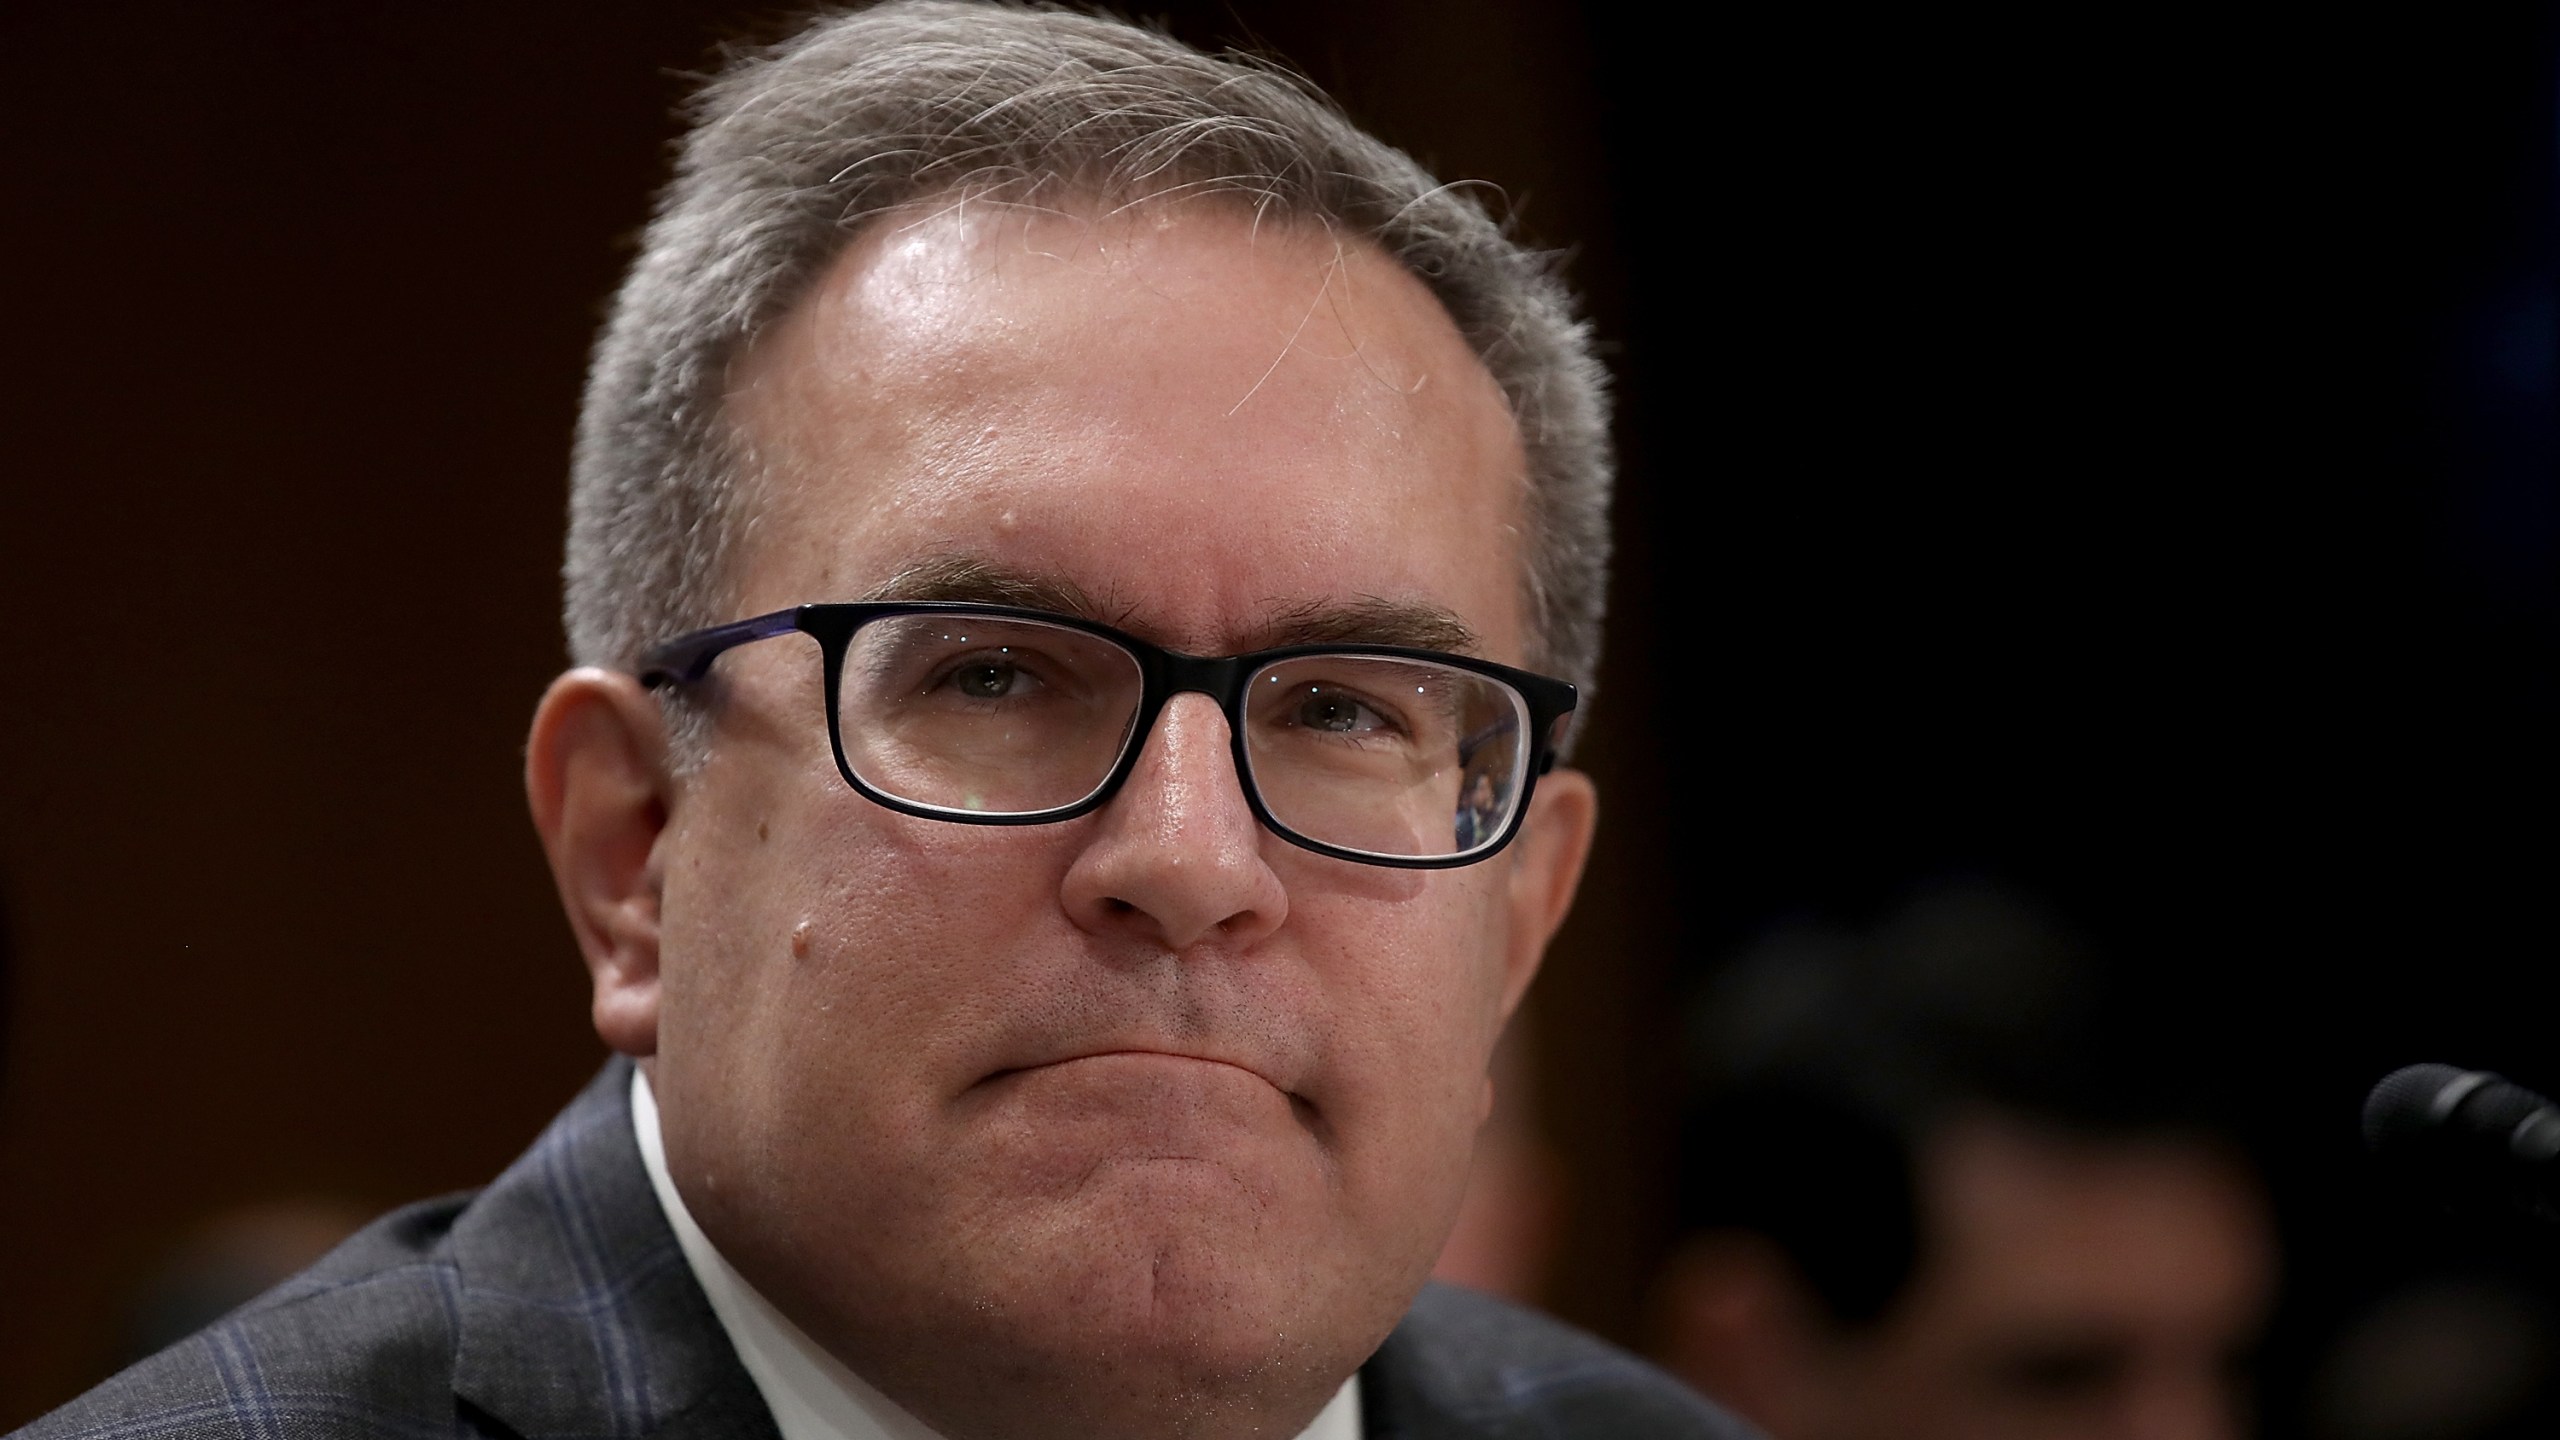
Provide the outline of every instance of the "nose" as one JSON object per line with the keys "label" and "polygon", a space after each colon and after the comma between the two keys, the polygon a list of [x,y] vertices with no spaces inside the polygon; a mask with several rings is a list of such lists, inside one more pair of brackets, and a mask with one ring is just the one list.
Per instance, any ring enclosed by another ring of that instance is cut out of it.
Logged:
{"label": "nose", "polygon": [[1227,718],[1208,696],[1186,692],[1165,704],[1125,784],[1097,816],[1098,825],[1065,876],[1062,900],[1077,925],[1097,935],[1134,935],[1178,954],[1205,942],[1240,951],[1278,928],[1288,909],[1285,887],[1264,858],[1265,833],[1248,805],[1235,767]]}

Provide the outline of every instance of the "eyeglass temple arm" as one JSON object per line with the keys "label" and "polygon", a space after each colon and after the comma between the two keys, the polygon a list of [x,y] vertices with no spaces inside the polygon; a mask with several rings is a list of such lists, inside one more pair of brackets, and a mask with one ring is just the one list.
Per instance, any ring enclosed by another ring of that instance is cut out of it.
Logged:
{"label": "eyeglass temple arm", "polygon": [[1533,715],[1533,723],[1543,722],[1545,733],[1538,746],[1534,761],[1536,773],[1543,775],[1554,769],[1571,726],[1579,701],[1578,688],[1569,683],[1542,678],[1542,686],[1551,687],[1543,697],[1544,715]]}
{"label": "eyeglass temple arm", "polygon": [[693,632],[655,647],[642,656],[639,677],[645,688],[698,684],[717,656],[737,646],[799,629],[800,606]]}

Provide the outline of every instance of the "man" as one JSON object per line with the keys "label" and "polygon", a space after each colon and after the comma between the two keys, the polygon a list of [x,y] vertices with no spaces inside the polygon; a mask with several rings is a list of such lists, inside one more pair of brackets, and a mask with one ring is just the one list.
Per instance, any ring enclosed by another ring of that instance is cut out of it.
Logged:
{"label": "man", "polygon": [[734,1434],[804,1437],[1738,1435],[1665,1376],[1548,1322],[1423,1283],[1461,1197],[1493,1044],[1570,900],[1594,822],[1590,783],[1552,764],[1597,642],[1607,479],[1599,376],[1559,286],[1481,213],[1286,79],[1091,18],[919,2],[830,19],[715,80],[597,354],[578,439],[566,581],[573,668],[542,699],[527,749],[530,803],[593,982],[593,1020],[619,1062],[489,1191],[396,1214],[273,1296],[39,1424],[35,1433]]}
{"label": "man", "polygon": [[1706,1069],[1716,1083],[1691,1126],[1689,1203],[1695,1230],[1660,1282],[1658,1353],[1677,1371],[1785,1440],[2226,1440],[2246,1432],[2242,1368],[2271,1298],[2273,1246],[2263,1196],[2247,1164],[2178,1090],[2178,1025],[2103,998],[2073,943],[2029,910],[1997,892],[1966,888],[1926,897],[1864,939],[1794,937],[1745,959],[1705,996]]}

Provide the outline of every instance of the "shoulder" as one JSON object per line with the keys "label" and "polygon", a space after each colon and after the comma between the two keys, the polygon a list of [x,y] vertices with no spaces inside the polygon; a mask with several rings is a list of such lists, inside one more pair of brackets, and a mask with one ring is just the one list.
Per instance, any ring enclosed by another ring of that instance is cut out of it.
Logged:
{"label": "shoulder", "polygon": [[368,1226],[313,1268],[195,1336],[128,1369],[20,1433],[27,1440],[74,1440],[79,1437],[334,1435],[396,1437],[445,1437],[470,1433],[457,1424],[451,1382],[457,1333],[456,1287],[445,1239],[469,1197],[457,1196],[406,1207]]}
{"label": "shoulder", "polygon": [[178,1346],[142,1363],[30,1427],[29,1440],[138,1440],[168,1436],[270,1440],[299,1435],[425,1440],[497,1433],[640,1437],[685,1424],[695,1433],[772,1438],[772,1423],[667,1225],[641,1159],[629,1109],[630,1064],[614,1059],[523,1156],[484,1191],[410,1207],[371,1225],[314,1268]]}
{"label": "shoulder", "polygon": [[1460,1288],[1429,1285],[1362,1374],[1363,1406],[1367,1440],[1438,1440],[1442,1437],[1622,1437],[1627,1440],[1754,1440],[1756,1433],[1706,1402],[1683,1385],[1640,1359],[1550,1318]]}
{"label": "shoulder", "polygon": [[772,1438],[772,1423],[689,1268],[646,1175],[629,1109],[630,1065],[614,1059],[518,1160],[483,1191],[409,1207],[371,1225],[313,1268],[194,1337],[122,1374],[23,1432],[32,1440],[149,1440],[153,1437],[258,1440],[307,1435],[417,1440],[502,1434],[639,1438],[685,1424],[693,1433]]}

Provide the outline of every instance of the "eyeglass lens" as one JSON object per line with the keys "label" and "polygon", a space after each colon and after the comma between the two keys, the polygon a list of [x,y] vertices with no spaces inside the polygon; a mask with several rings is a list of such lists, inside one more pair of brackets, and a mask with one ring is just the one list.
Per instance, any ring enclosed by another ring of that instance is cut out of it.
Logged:
{"label": "eyeglass lens", "polygon": [[[1073,807],[1105,783],[1130,741],[1145,684],[1136,657],[1112,641],[1075,629],[1030,620],[922,613],[880,618],[857,631],[848,646],[835,703],[845,762],[866,785],[901,800],[962,815],[1022,815]],[[1249,776],[1273,821],[1308,839],[1347,850],[1407,858],[1456,856],[1489,845],[1508,828],[1528,766],[1527,703],[1509,686],[1469,671],[1400,656],[1312,655],[1277,661],[1250,677],[1242,727]]]}

